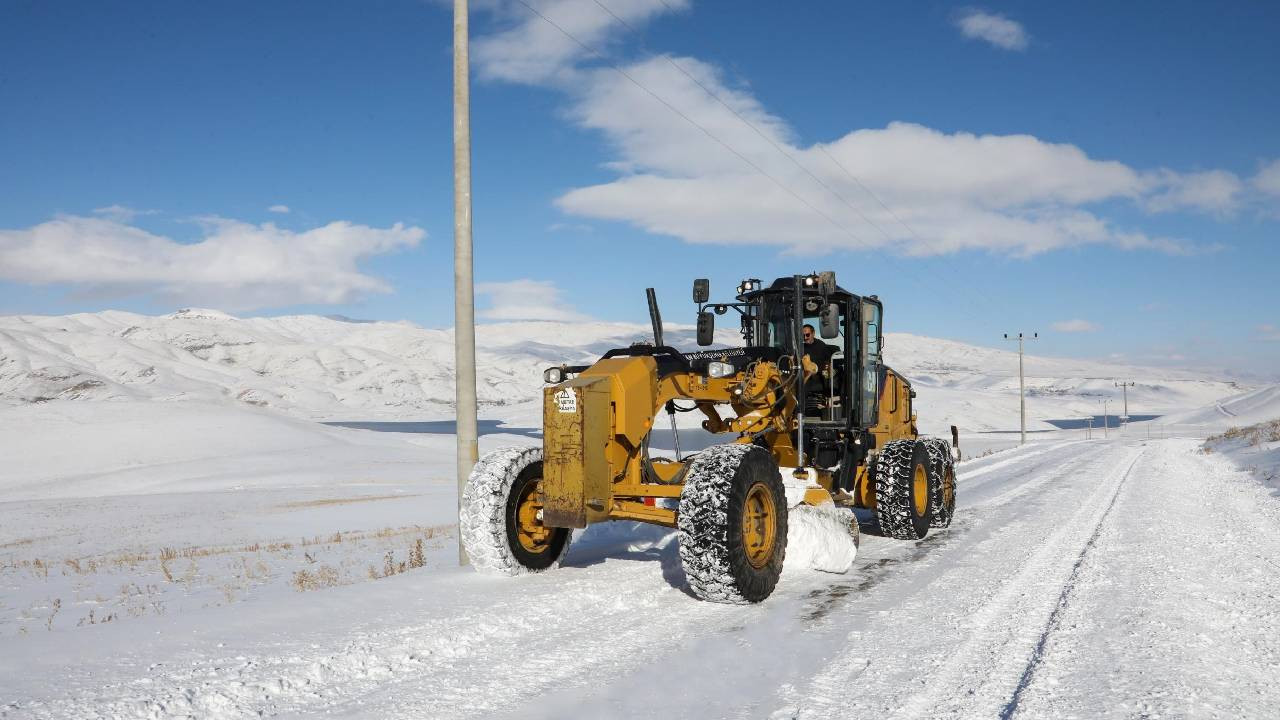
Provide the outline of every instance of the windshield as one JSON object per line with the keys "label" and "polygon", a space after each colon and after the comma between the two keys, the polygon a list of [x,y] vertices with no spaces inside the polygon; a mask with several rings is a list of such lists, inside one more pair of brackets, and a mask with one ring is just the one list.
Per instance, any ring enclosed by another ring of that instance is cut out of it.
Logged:
{"label": "windshield", "polygon": [[[765,302],[762,314],[762,329],[760,345],[777,348],[789,354],[791,350],[794,331],[790,298],[774,298]],[[841,331],[836,338],[823,339],[816,329],[820,327],[819,309],[817,307],[810,313],[806,307],[803,323],[814,328],[814,340],[831,346],[833,352],[844,352],[844,323],[842,314],[840,326]]]}

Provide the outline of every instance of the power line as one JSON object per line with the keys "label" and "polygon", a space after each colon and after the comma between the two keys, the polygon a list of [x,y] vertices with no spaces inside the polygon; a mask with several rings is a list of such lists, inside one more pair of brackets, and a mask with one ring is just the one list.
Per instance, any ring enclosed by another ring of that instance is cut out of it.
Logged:
{"label": "power line", "polygon": [[622,76],[737,157],[757,172],[775,184],[809,209],[822,217],[835,227],[860,244],[867,244],[849,229],[802,197],[789,187],[767,172],[746,156],[643,84],[603,54],[591,48],[523,0],[515,0],[521,5],[570,39],[585,51],[602,60]]}
{"label": "power line", "polygon": [[[665,53],[655,53],[701,89],[803,172],[874,228],[891,244],[894,239],[888,232],[842,194],[833,188],[761,129],[690,72]],[[919,244],[935,255],[943,255],[941,251],[923,238],[859,178],[820,144],[815,144],[817,148],[848,177],[873,199]],[[599,0],[591,0],[603,11],[635,34],[642,35],[638,29]],[[981,304],[994,308],[994,301],[978,290],[969,286],[962,286],[974,294]],[[663,0],[659,1],[669,9],[674,9]],[[642,38],[641,45],[648,49]],[[939,274],[929,269],[935,276]]]}
{"label": "power line", "polygon": [[[880,232],[888,240],[893,241],[888,233],[854,205],[788,152],[775,141],[703,83],[699,79],[673,60],[669,55],[660,54],[667,62],[700,88],[797,167],[862,218],[866,222]],[[592,0],[596,5],[633,32],[639,33],[632,25],[617,15],[599,0]]]}
{"label": "power line", "polygon": [[[524,0],[515,0],[532,14],[558,31],[590,55],[599,59],[620,75],[739,159],[835,228],[870,252],[879,249],[809,201],[742,153],[638,80],[603,53],[592,48]],[[869,219],[864,213],[824,182],[689,72],[663,53],[664,59],[693,82],[817,182],[840,201],[849,207],[892,242],[892,237],[882,228]],[[921,278],[904,266],[890,252],[879,255],[902,272],[903,276],[925,288],[930,289]],[[633,26],[597,0],[593,0],[598,7],[627,28],[638,33]],[[949,287],[956,287],[949,279],[925,266]],[[990,300],[983,298],[988,305],[995,306]],[[865,185],[857,181],[865,189],[871,192]],[[841,166],[846,173],[852,175],[847,169]]]}

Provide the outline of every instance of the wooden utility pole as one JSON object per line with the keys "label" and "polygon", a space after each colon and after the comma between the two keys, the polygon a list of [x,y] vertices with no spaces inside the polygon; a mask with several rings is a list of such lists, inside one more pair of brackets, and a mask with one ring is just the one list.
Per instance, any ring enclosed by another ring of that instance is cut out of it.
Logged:
{"label": "wooden utility pole", "polygon": [[[463,494],[468,477],[478,458],[473,269],[472,248],[471,163],[469,110],[468,0],[454,0],[454,124],[454,217],[455,349],[457,488],[459,519]],[[458,554],[460,566],[469,564],[459,531]]]}
{"label": "wooden utility pole", "polygon": [[[1026,421],[1024,367],[1023,361],[1024,339],[1023,333],[1018,333],[1016,338],[1012,338],[1007,334],[1003,335],[1005,340],[1012,340],[1016,339],[1018,343],[1019,365],[1020,412],[1021,426],[1021,439],[1020,444],[1025,444],[1026,440]],[[1032,339],[1038,338],[1038,332],[1033,334]]]}
{"label": "wooden utility pole", "polygon": [[1129,414],[1127,404],[1127,388],[1135,386],[1133,381],[1114,383],[1117,387],[1121,387],[1123,390],[1124,407],[1123,424],[1126,428],[1129,421]]}

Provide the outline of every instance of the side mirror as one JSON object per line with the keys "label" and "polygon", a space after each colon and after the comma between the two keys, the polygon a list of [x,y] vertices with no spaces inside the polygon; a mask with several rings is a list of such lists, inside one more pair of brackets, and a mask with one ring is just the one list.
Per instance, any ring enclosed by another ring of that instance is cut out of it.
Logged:
{"label": "side mirror", "polygon": [[693,302],[700,304],[706,303],[709,299],[709,279],[703,278],[693,280]]}
{"label": "side mirror", "polygon": [[835,303],[828,303],[823,308],[820,315],[820,334],[823,339],[832,339],[839,337],[840,323],[840,306]]}
{"label": "side mirror", "polygon": [[714,315],[710,312],[698,312],[697,321],[697,344],[700,346],[708,346],[714,343]]}

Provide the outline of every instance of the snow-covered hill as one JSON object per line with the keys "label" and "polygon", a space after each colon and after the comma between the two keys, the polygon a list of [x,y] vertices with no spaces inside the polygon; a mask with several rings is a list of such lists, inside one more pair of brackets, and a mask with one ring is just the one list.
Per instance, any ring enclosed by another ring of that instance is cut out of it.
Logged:
{"label": "snow-covered hill", "polygon": [[1170,422],[1184,423],[1220,427],[1244,426],[1280,418],[1280,385],[1272,385],[1247,392],[1215,402],[1209,406],[1171,416]]}
{"label": "snow-covered hill", "polygon": [[[385,420],[452,417],[453,333],[396,322],[361,322],[322,316],[238,318],[219,311],[191,309],[157,317],[114,311],[64,316],[0,316],[0,403],[11,406],[66,400],[198,401],[267,407],[311,419]],[[953,423],[970,430],[1012,429],[1017,423],[1017,356],[1014,352],[892,332],[885,340],[886,359],[918,386],[921,422],[934,433]],[[648,338],[648,325],[592,322],[526,322],[481,325],[478,329],[479,398],[489,417],[535,417],[542,370],[555,362],[588,362],[609,349]],[[1101,399],[1119,399],[1116,378],[1137,381],[1129,393],[1131,414],[1162,414],[1205,406],[1246,389],[1226,380],[1192,372],[1028,356],[1028,412],[1033,430],[1049,428],[1042,420],[1101,414]],[[683,348],[694,347],[691,327],[670,326],[667,342]],[[733,344],[736,334],[723,330],[718,339]],[[1122,411],[1118,403],[1109,408],[1114,415]]]}
{"label": "snow-covered hill", "polygon": [[[448,415],[453,398],[453,332],[421,328],[407,323],[357,322],[314,316],[239,319],[217,311],[188,309],[166,316],[152,317],[114,311],[57,317],[0,317],[0,398],[10,405],[62,400],[170,400],[229,401],[274,408],[307,417],[419,417]],[[554,362],[587,360],[609,347],[639,339],[642,329],[632,325],[526,323],[482,326],[479,333],[480,401],[494,407],[535,398],[543,369]]]}

